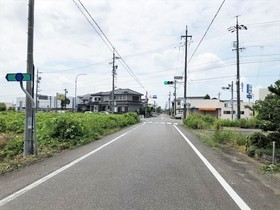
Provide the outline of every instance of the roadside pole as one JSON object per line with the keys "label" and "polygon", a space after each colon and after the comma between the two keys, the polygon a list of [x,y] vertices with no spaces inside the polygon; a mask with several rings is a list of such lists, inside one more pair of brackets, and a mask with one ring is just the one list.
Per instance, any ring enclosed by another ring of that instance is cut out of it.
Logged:
{"label": "roadside pole", "polygon": [[[31,104],[31,114],[32,112],[34,113],[31,118],[28,119],[28,126],[30,126],[30,127],[31,135],[30,140],[26,143],[24,145],[24,152],[29,151],[31,153],[26,154],[24,153],[24,155],[30,155],[32,152],[32,136],[34,145],[33,143],[34,154],[37,155],[37,144],[36,125],[36,111],[35,113],[36,106],[35,101],[32,97],[28,92],[23,86],[23,81],[25,81],[31,83],[32,79],[32,74],[28,73],[10,73],[6,75],[6,80],[10,82],[20,82],[20,87],[26,95],[26,100],[30,100]],[[29,150],[26,150],[26,146],[30,146],[31,147],[27,149]],[[32,135],[33,133],[34,130],[34,135]],[[34,124],[34,128],[33,126]]]}
{"label": "roadside pole", "polygon": [[[33,65],[34,67],[33,60],[33,44],[34,24],[34,0],[29,0],[28,8],[28,31],[27,52],[27,73],[32,75],[33,73]],[[33,111],[32,102],[30,98],[26,96],[25,113],[25,120],[24,141],[24,156],[28,156],[28,155],[32,154],[32,125]],[[32,95],[32,82],[30,81],[26,83],[26,95]]]}

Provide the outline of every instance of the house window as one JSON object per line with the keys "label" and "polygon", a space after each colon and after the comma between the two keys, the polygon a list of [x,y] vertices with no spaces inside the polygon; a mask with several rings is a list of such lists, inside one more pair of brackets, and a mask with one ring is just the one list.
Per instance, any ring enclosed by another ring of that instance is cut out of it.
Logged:
{"label": "house window", "polygon": [[222,113],[227,114],[231,114],[231,112],[229,111],[225,111]]}
{"label": "house window", "polygon": [[241,115],[244,115],[244,111],[241,111]]}
{"label": "house window", "polygon": [[132,99],[132,101],[139,101],[139,97],[137,96],[133,96]]}

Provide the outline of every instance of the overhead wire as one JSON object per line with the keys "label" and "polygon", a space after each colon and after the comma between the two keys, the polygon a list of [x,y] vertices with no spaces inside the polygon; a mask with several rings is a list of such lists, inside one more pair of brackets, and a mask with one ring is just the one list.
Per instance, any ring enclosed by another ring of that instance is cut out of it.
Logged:
{"label": "overhead wire", "polygon": [[207,34],[214,21],[216,18],[222,7],[225,2],[225,0],[223,0],[223,1],[220,6],[218,10],[211,21],[204,34],[197,46],[191,56],[188,62],[189,64],[192,59],[194,55],[197,51],[203,40]]}
{"label": "overhead wire", "polygon": [[[109,39],[98,24],[96,20],[95,20],[87,9],[81,1],[82,0],[78,0],[78,1],[87,14],[94,23],[98,29],[101,33],[97,32],[97,30],[94,26],[89,20],[87,16],[86,18],[90,24],[95,30],[99,36],[106,45],[110,50],[112,52],[114,52],[115,51],[117,55],[118,55],[122,65],[128,72],[132,77],[138,84],[141,87],[146,91],[142,83],[141,82],[134,73],[130,67],[125,61],[120,54],[116,49]],[[85,16],[84,11],[83,13],[77,3],[73,0],[73,1],[77,6],[84,16]],[[102,33],[102,37],[101,35]]]}

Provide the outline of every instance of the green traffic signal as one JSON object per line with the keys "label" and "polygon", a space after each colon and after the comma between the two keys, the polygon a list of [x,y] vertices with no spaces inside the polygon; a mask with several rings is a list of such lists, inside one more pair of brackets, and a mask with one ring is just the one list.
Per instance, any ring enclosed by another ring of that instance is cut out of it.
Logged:
{"label": "green traffic signal", "polygon": [[164,81],[164,85],[172,85],[173,83],[173,81]]}

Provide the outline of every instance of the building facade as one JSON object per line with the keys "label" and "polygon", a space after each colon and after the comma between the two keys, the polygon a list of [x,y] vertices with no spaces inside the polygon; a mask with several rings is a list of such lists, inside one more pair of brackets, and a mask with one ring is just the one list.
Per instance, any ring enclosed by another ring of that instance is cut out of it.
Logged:
{"label": "building facade", "polygon": [[[207,115],[206,114],[222,119],[237,119],[237,115],[236,111],[237,109],[237,105],[236,101],[233,101],[233,105],[230,100],[208,99],[204,99],[204,97],[188,97],[187,100],[187,114],[196,113]],[[249,109],[245,107],[247,106],[252,106],[252,103],[246,102],[241,101],[241,118],[249,118],[253,117],[253,113],[254,112]],[[184,98],[177,98],[176,103],[176,114],[179,115],[183,115],[184,103]]]}
{"label": "building facade", "polygon": [[[59,100],[56,96],[38,95],[37,102],[37,110],[49,111],[50,110],[57,110],[61,109],[61,100]],[[19,111],[24,111],[25,109],[25,102],[26,98],[24,97],[17,97],[16,100],[16,110]],[[74,97],[69,96],[66,97],[70,100],[70,104],[67,104],[66,107],[67,110],[74,110]]]}
{"label": "building facade", "polygon": [[122,113],[139,111],[143,106],[143,102],[142,102],[141,98],[143,94],[137,92],[130,89],[116,89],[114,92],[114,106],[113,104],[112,95],[112,91],[104,92],[100,92],[91,94],[87,94],[82,96],[78,96],[79,101],[77,106],[78,112],[86,112],[84,111],[99,112],[104,111],[118,113]]}

